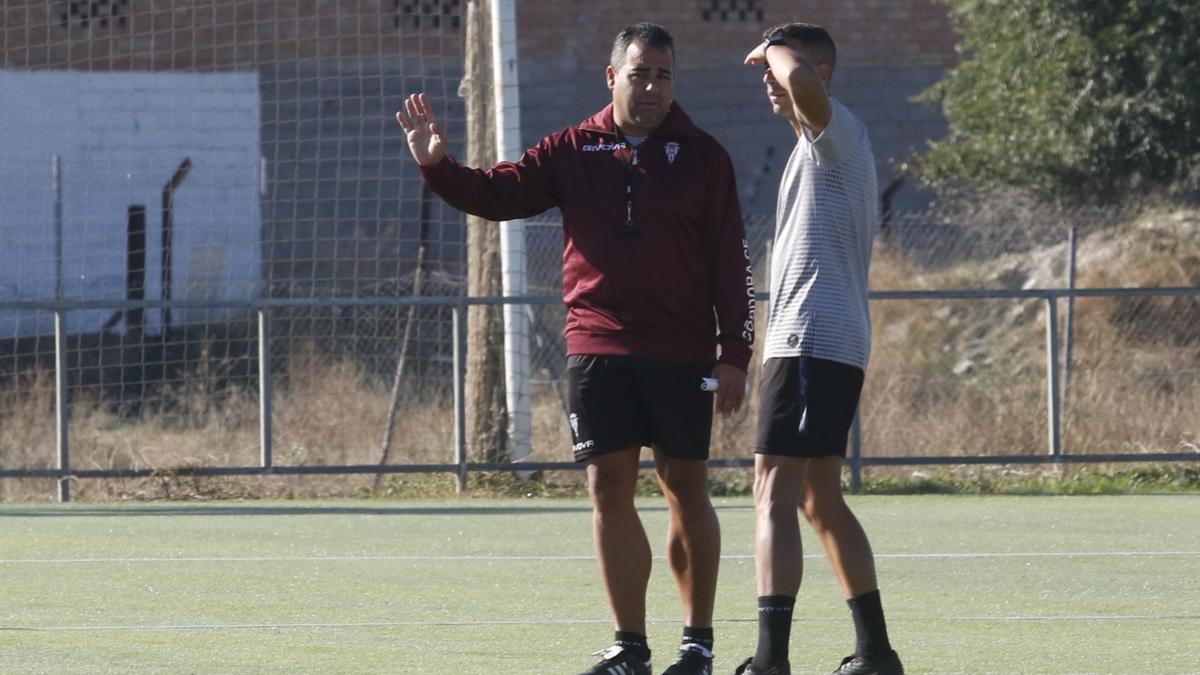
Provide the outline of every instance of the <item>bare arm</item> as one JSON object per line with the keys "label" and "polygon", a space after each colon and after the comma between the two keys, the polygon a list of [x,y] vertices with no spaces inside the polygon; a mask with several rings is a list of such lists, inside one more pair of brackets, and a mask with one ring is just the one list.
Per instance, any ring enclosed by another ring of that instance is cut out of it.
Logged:
{"label": "bare arm", "polygon": [[818,67],[809,60],[802,51],[789,45],[767,45],[765,40],[747,55],[745,63],[752,65],[764,64],[781,87],[787,91],[795,109],[795,122],[804,125],[814,138],[824,130],[832,116],[832,107],[826,87]]}

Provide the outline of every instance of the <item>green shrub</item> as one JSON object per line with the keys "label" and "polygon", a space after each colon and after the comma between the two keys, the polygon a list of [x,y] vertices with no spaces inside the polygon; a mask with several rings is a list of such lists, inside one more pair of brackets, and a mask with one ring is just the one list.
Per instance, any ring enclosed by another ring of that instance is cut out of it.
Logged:
{"label": "green shrub", "polygon": [[1114,202],[1127,198],[1129,188],[1165,187],[1189,180],[1200,149],[1200,96],[1195,95],[1200,76],[1200,4],[1185,0],[946,0],[962,40],[959,48],[965,59],[917,99],[942,108],[949,123],[950,135],[932,144],[915,166],[918,175],[942,191],[964,188],[987,192],[1003,188],[1024,189],[1043,197],[1081,201]]}

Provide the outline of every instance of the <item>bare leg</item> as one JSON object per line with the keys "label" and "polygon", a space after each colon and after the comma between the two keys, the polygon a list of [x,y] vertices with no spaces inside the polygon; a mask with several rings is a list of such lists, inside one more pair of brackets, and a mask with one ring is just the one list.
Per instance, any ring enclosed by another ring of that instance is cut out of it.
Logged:
{"label": "bare leg", "polygon": [[809,460],[804,492],[803,512],[821,543],[846,598],[853,598],[878,588],[873,554],[866,534],[844,499],[841,486],[841,458],[836,456]]}
{"label": "bare leg", "polygon": [[754,494],[756,515],[756,568],[757,590],[759,596],[796,596],[802,583],[803,561],[798,512],[804,492],[806,471],[809,460],[791,457],[757,454],[755,458]]}
{"label": "bare leg", "polygon": [[677,583],[683,607],[685,625],[700,628],[707,628],[712,626],[720,552],[720,535],[719,524],[708,494],[706,461],[671,459],[656,449],[656,467],[658,480],[666,496],[669,509],[669,525],[667,539],[668,561]]}
{"label": "bare leg", "polygon": [[756,517],[755,539],[756,547],[755,561],[758,596],[758,640],[752,664],[758,672],[788,672],[789,646],[793,607],[802,580],[803,562],[798,513],[802,497],[807,460],[773,455],[756,454],[754,490]]}
{"label": "bare leg", "polygon": [[649,543],[634,503],[634,493],[638,474],[639,448],[628,448],[589,460],[587,466],[588,485],[593,505],[593,520],[594,542],[600,565],[600,571],[613,615],[616,631],[646,634],[645,600],[651,565],[651,552]]}

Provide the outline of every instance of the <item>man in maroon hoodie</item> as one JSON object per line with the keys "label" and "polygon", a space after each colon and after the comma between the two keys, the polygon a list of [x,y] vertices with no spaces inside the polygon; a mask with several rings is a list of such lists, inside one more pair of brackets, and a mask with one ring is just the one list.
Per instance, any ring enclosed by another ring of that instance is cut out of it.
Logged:
{"label": "man in maroon hoodie", "polygon": [[445,154],[446,141],[422,93],[410,96],[396,117],[426,181],[450,206],[493,221],[527,218],[556,206],[561,210],[564,232],[563,270],[570,419],[575,460],[586,463],[596,550],[616,629],[615,643],[586,674],[650,675],[650,650],[646,640],[645,599],[652,557],[649,543],[633,501],[642,446],[653,448],[657,477],[669,504],[668,560],[678,585],[684,612],[684,633],[679,652],[666,675],[712,675],[712,617],[720,548],[719,526],[707,492],[707,465],[714,400],[702,387],[703,378],[716,379],[715,408],[725,416],[741,408],[753,339],[754,286],[731,160],[716,140],[696,127],[672,97],[673,41],[663,27],[643,22],[624,29],[615,39],[606,77],[613,103],[580,124],[543,138],[513,163],[503,162],[487,170],[464,167]]}

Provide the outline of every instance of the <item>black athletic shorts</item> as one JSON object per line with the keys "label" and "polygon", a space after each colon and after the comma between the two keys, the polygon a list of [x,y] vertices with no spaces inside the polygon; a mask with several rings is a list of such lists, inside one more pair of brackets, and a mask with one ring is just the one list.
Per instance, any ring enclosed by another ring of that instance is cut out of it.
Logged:
{"label": "black athletic shorts", "polygon": [[710,376],[714,364],[689,364],[626,356],[570,355],[567,361],[568,391],[568,419],[571,427],[574,459],[580,461],[631,447],[656,447],[672,458],[703,460],[708,459],[714,401],[712,392],[701,391],[701,379]]}
{"label": "black athletic shorts", "polygon": [[834,456],[845,457],[849,432],[855,416],[864,380],[864,372],[859,368],[838,362],[808,357],[768,358],[764,363],[760,384],[760,397],[758,413],[756,453],[811,458]]}

